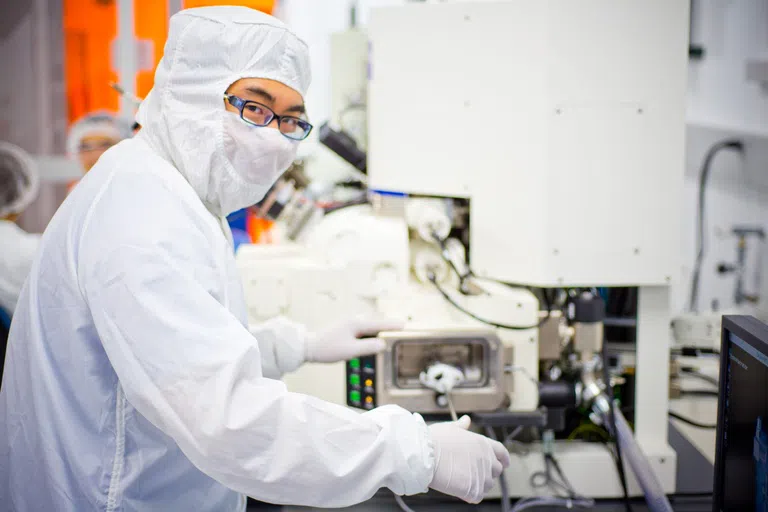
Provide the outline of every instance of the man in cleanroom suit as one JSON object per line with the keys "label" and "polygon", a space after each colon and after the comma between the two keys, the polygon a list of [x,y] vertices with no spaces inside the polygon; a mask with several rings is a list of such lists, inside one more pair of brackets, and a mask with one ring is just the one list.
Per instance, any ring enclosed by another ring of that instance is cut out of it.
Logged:
{"label": "man in cleanroom suit", "polygon": [[182,11],[171,19],[164,55],[156,73],[155,85],[136,116],[142,128],[138,135],[109,149],[69,196],[50,223],[16,309],[0,399],[0,509],[19,511],[244,511],[246,494],[270,503],[336,507],[362,502],[383,486],[402,496],[424,492],[430,487],[473,503],[479,501],[510,459],[502,445],[467,430],[468,419],[428,427],[421,418],[395,406],[383,407],[363,414],[307,396],[288,392],[276,377],[306,361],[328,362],[382,349],[380,340],[364,341],[355,337],[398,326],[356,320],[315,335],[281,319],[247,330],[246,310],[224,216],[258,201],[292,161],[299,140],[309,131],[302,100],[309,84],[308,47],[277,19],[242,7],[214,7]]}

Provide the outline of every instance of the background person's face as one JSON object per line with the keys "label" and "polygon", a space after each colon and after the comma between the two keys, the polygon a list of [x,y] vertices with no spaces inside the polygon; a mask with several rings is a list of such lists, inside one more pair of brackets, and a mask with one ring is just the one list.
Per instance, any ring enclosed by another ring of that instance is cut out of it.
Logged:
{"label": "background person's face", "polygon": [[108,149],[120,141],[108,136],[98,135],[92,135],[83,138],[79,146],[78,158],[86,173],[94,166],[100,156]]}

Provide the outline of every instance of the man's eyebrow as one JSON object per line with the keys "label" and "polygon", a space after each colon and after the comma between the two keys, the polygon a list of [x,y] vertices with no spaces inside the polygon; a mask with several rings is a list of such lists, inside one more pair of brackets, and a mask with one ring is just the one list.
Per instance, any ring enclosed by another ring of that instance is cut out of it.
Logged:
{"label": "man's eyebrow", "polygon": [[304,105],[294,105],[285,110],[285,112],[292,113],[296,113],[303,114],[307,113]]}
{"label": "man's eyebrow", "polygon": [[246,91],[253,95],[260,96],[265,100],[269,102],[274,103],[275,99],[270,93],[263,89],[255,86],[246,87]]}

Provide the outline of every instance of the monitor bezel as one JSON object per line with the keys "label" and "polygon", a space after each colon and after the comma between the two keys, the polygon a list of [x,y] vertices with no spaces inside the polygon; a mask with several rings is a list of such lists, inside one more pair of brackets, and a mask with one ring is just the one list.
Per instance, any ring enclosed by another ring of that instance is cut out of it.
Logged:
{"label": "monitor bezel", "polygon": [[720,512],[722,507],[724,476],[723,459],[723,427],[725,415],[725,395],[727,384],[728,353],[730,332],[758,351],[768,356],[768,326],[759,320],[751,316],[737,315],[727,315],[722,317],[719,382],[716,444],[713,491],[713,512]]}

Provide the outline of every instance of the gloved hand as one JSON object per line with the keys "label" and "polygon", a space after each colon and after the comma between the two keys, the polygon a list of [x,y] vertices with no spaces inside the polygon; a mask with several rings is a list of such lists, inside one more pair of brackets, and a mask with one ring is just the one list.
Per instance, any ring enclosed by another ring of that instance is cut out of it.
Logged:
{"label": "gloved hand", "polygon": [[377,354],[386,348],[385,342],[375,337],[379,333],[385,331],[396,331],[404,329],[404,323],[399,321],[382,317],[359,317],[335,326],[317,334],[308,336],[305,346],[305,361],[310,362],[330,363],[347,360],[361,356]]}
{"label": "gloved hand", "polygon": [[492,487],[495,480],[510,463],[509,451],[500,443],[467,430],[470,425],[470,417],[464,416],[455,422],[440,423],[429,426],[435,449],[435,473],[430,488],[474,504],[479,503]]}

